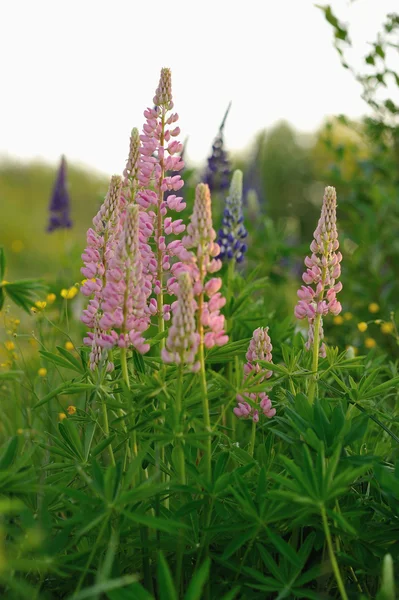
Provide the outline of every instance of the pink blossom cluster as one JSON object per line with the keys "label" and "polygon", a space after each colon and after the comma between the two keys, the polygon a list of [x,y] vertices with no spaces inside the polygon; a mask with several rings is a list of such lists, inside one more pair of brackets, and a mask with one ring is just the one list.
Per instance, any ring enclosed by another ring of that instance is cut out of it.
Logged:
{"label": "pink blossom cluster", "polygon": [[166,347],[162,350],[162,357],[165,363],[175,363],[178,365],[188,366],[191,370],[196,371],[199,367],[199,362],[195,360],[200,340],[200,336],[196,330],[195,313],[197,304],[194,299],[193,288],[190,275],[187,271],[179,274],[176,284],[177,299],[172,305],[172,324],[169,329],[166,343]]}
{"label": "pink blossom cluster", "polygon": [[[154,274],[153,289],[156,296],[162,295],[164,290],[163,274],[171,269],[170,258],[174,249],[182,243],[178,240],[173,240],[167,243],[166,238],[171,235],[177,236],[182,233],[185,229],[182,219],[175,219],[167,215],[169,209],[180,213],[186,205],[182,198],[174,193],[179,191],[184,184],[180,175],[176,173],[184,168],[184,163],[180,155],[183,148],[182,144],[176,139],[180,132],[179,127],[175,125],[178,119],[178,113],[172,113],[173,105],[171,89],[171,74],[170,69],[164,68],[161,72],[160,81],[153,100],[154,108],[149,108],[143,113],[146,119],[141,137],[139,179],[140,189],[137,196],[137,202],[147,211],[151,206],[156,211],[151,213],[153,221],[156,260],[150,265]],[[162,308],[166,320],[170,319],[170,305]],[[154,315],[158,310],[156,299],[151,300],[151,309]],[[165,191],[172,192],[165,200]],[[169,176],[168,172],[176,172]]]}
{"label": "pink blossom cluster", "polygon": [[[318,314],[320,316],[319,335],[320,340],[324,338],[322,318],[329,313],[335,316],[341,312],[342,307],[336,296],[342,289],[342,282],[336,282],[341,273],[341,266],[342,254],[338,251],[339,245],[336,223],[336,207],[337,201],[335,188],[326,186],[320,218],[314,234],[314,239],[310,245],[311,255],[306,257],[304,262],[307,268],[302,277],[305,284],[297,292],[299,300],[295,308],[295,316],[299,319],[308,318],[309,332],[306,346],[308,350],[312,347],[314,340],[315,320]],[[323,342],[320,346],[320,356],[324,357],[326,353],[325,346]]]}
{"label": "pink blossom cluster", "polygon": [[[246,356],[248,362],[244,366],[244,382],[251,373],[257,374],[262,374],[258,382],[259,384],[272,376],[272,371],[266,369],[259,364],[258,361],[272,362],[272,346],[270,338],[268,334],[268,327],[265,328],[259,327],[253,333]],[[246,419],[251,417],[254,422],[259,422],[259,409],[266,418],[271,418],[276,414],[276,410],[272,407],[271,400],[264,391],[259,393],[250,393],[243,396],[239,394],[237,396],[238,406],[232,410],[237,417]],[[248,402],[248,399],[252,401],[253,405]],[[259,408],[255,408],[257,404]]]}
{"label": "pink blossom cluster", "polygon": [[216,234],[212,222],[211,197],[209,188],[207,184],[201,183],[197,185],[193,212],[190,218],[190,223],[187,228],[187,234],[183,239],[181,244],[174,244],[172,253],[181,260],[172,266],[172,276],[168,282],[168,290],[173,294],[175,290],[176,278],[183,271],[189,271],[193,282],[194,295],[197,300],[198,308],[197,315],[199,331],[203,337],[205,347],[210,348],[228,343],[228,337],[225,332],[225,320],[220,311],[227,301],[219,291],[222,285],[221,278],[213,277],[206,281],[207,276],[220,270],[222,264],[220,260],[216,258],[220,252],[220,246],[215,242]]}
{"label": "pink blossom cluster", "polygon": [[[82,293],[88,297],[92,296],[87,307],[83,312],[81,320],[93,330],[84,339],[84,343],[92,347],[90,358],[90,367],[93,371],[101,359],[106,357],[107,352],[115,343],[114,337],[102,329],[100,325],[103,291],[106,281],[106,274],[109,262],[112,258],[117,242],[117,235],[119,227],[120,209],[120,199],[122,187],[122,179],[116,175],[111,178],[107,195],[102,206],[93,220],[93,228],[89,228],[87,235],[87,246],[82,256],[85,266],[80,270],[86,278],[81,288]],[[112,370],[112,363],[107,368]]]}
{"label": "pink blossom cluster", "polygon": [[123,231],[114,255],[110,260],[106,274],[106,283],[103,289],[101,308],[102,314],[99,324],[108,336],[112,336],[118,346],[122,348],[134,347],[138,351],[145,354],[150,348],[141,334],[150,326],[150,316],[147,301],[151,293],[151,287],[143,275],[143,264],[139,244],[139,205],[132,205],[127,208],[124,223]]}

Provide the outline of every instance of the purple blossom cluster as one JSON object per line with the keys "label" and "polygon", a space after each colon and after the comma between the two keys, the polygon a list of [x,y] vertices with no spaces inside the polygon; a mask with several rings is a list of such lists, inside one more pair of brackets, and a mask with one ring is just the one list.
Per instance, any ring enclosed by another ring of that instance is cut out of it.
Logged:
{"label": "purple blossom cluster", "polygon": [[65,157],[62,155],[51,197],[49,207],[49,220],[47,228],[48,233],[58,229],[72,228],[72,222],[70,216],[70,198],[67,185],[67,165]]}
{"label": "purple blossom cluster", "polygon": [[213,142],[211,154],[207,161],[207,167],[204,176],[204,181],[209,187],[212,192],[222,191],[229,188],[231,173],[231,164],[227,152],[224,147],[224,127],[232,103],[230,103],[223,118],[217,135]]}

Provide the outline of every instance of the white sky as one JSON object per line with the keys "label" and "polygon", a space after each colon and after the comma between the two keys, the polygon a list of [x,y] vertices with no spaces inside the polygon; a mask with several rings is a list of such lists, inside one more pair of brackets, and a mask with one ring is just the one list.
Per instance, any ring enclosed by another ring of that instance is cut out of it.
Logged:
{"label": "white sky", "polygon": [[[1,92],[0,97],[0,155],[22,158],[40,158],[54,163],[63,152],[68,159],[107,173],[119,172],[124,168],[130,131],[133,126],[142,127],[144,107],[151,106],[161,66],[172,67],[174,106],[179,113],[182,139],[189,135],[188,158],[196,162],[204,162],[229,100],[233,102],[225,131],[227,147],[232,151],[247,146],[257,131],[283,118],[303,132],[318,128],[325,116],[342,112],[356,118],[366,111],[358,85],[341,65],[332,44],[332,29],[311,0],[135,0],[4,0],[0,5]],[[337,17],[350,23],[350,36],[363,54],[368,40],[372,42],[385,14],[398,9],[398,0],[330,0]]]}

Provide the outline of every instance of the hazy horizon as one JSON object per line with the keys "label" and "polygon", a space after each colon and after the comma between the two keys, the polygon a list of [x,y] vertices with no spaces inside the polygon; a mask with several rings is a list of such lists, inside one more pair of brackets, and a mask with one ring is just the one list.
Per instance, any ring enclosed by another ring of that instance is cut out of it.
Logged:
{"label": "hazy horizon", "polygon": [[[122,171],[127,154],[129,133],[133,126],[142,127],[144,109],[151,104],[162,65],[172,69],[175,108],[180,115],[181,139],[189,138],[187,159],[193,164],[204,164],[228,103],[232,104],[225,130],[226,147],[233,153],[249,147],[257,132],[284,120],[301,133],[314,133],[327,116],[343,113],[354,119],[367,113],[367,106],[360,96],[360,87],[351,74],[342,67],[333,45],[333,31],[312,1],[281,0],[278,4],[248,0],[244,14],[238,2],[202,2],[193,18],[193,4],[177,0],[171,9],[158,0],[147,6],[117,0],[110,8],[88,0],[84,3],[72,0],[62,15],[59,3],[42,0],[35,4],[19,0],[1,8],[4,24],[0,45],[5,57],[3,80],[8,93],[2,97],[3,109],[0,114],[0,157],[56,163],[62,153],[72,163],[106,174]],[[367,42],[373,41],[385,14],[394,8],[394,0],[349,2],[345,0],[333,0],[330,4],[340,20],[347,21],[354,47],[350,61],[355,62],[367,51]]]}

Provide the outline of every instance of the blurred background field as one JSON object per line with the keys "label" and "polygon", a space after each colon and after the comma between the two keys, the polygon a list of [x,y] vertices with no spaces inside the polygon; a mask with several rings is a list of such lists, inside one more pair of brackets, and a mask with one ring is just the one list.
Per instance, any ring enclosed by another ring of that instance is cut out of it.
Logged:
{"label": "blurred background field", "polygon": [[[264,292],[270,318],[276,320],[293,309],[303,257],[307,250],[319,212],[325,185],[333,185],[337,188],[339,229],[343,256],[343,314],[326,323],[327,341],[343,349],[349,346],[356,352],[383,350],[397,359],[397,334],[394,313],[398,305],[399,279],[399,192],[398,60],[398,17],[394,14],[386,15],[380,29],[362,48],[355,65],[346,62],[346,51],[351,49],[348,30],[328,6],[321,11],[312,5],[312,11],[319,16],[328,45],[333,41],[340,53],[333,56],[338,66],[340,56],[349,81],[355,81],[367,116],[355,119],[326,113],[322,125],[304,132],[283,119],[260,129],[242,148],[228,146],[235,124],[234,110],[227,118],[224,130],[224,145],[233,169],[242,168],[246,193],[245,218],[249,232],[247,257],[241,269],[245,276],[257,268],[260,275],[269,277]],[[48,233],[49,205],[58,166],[56,161],[25,160],[9,153],[0,160],[0,243],[6,250],[8,268],[6,278],[11,281],[26,277],[39,277],[48,284],[48,293],[57,295],[51,310],[65,317],[64,300],[59,293],[81,281],[81,254],[85,246],[85,233],[107,190],[109,174],[86,167],[66,154],[68,187],[71,203],[72,228]],[[206,153],[191,152],[196,140],[188,139],[184,194],[189,206],[184,214],[189,215],[195,184],[203,178],[207,159]],[[219,228],[226,191],[213,190],[214,225]],[[84,301],[78,293],[69,303],[76,318],[73,326],[77,343],[83,329],[77,320]],[[210,121],[216,124],[207,144],[209,152],[224,110],[216,100]],[[22,319],[21,329],[28,333],[36,316],[27,317],[14,308],[14,318]],[[128,149],[129,128],[134,124],[140,127],[141,113],[131,115],[138,123],[123,122],[126,156]],[[11,329],[2,320],[1,341],[9,340]],[[324,82],[326,105],[330,93],[327,74]],[[190,108],[182,105],[182,137],[191,132],[184,131],[184,111]],[[248,106],[248,123],[254,108],[254,98]],[[121,158],[118,171],[123,172],[124,162]],[[112,122],[112,112],[102,118]],[[301,102],[293,92],[292,103]],[[176,109],[181,101],[176,91]],[[106,136],[98,144],[108,145]],[[366,15],[365,5],[358,14]],[[121,155],[121,143],[116,154]]]}

